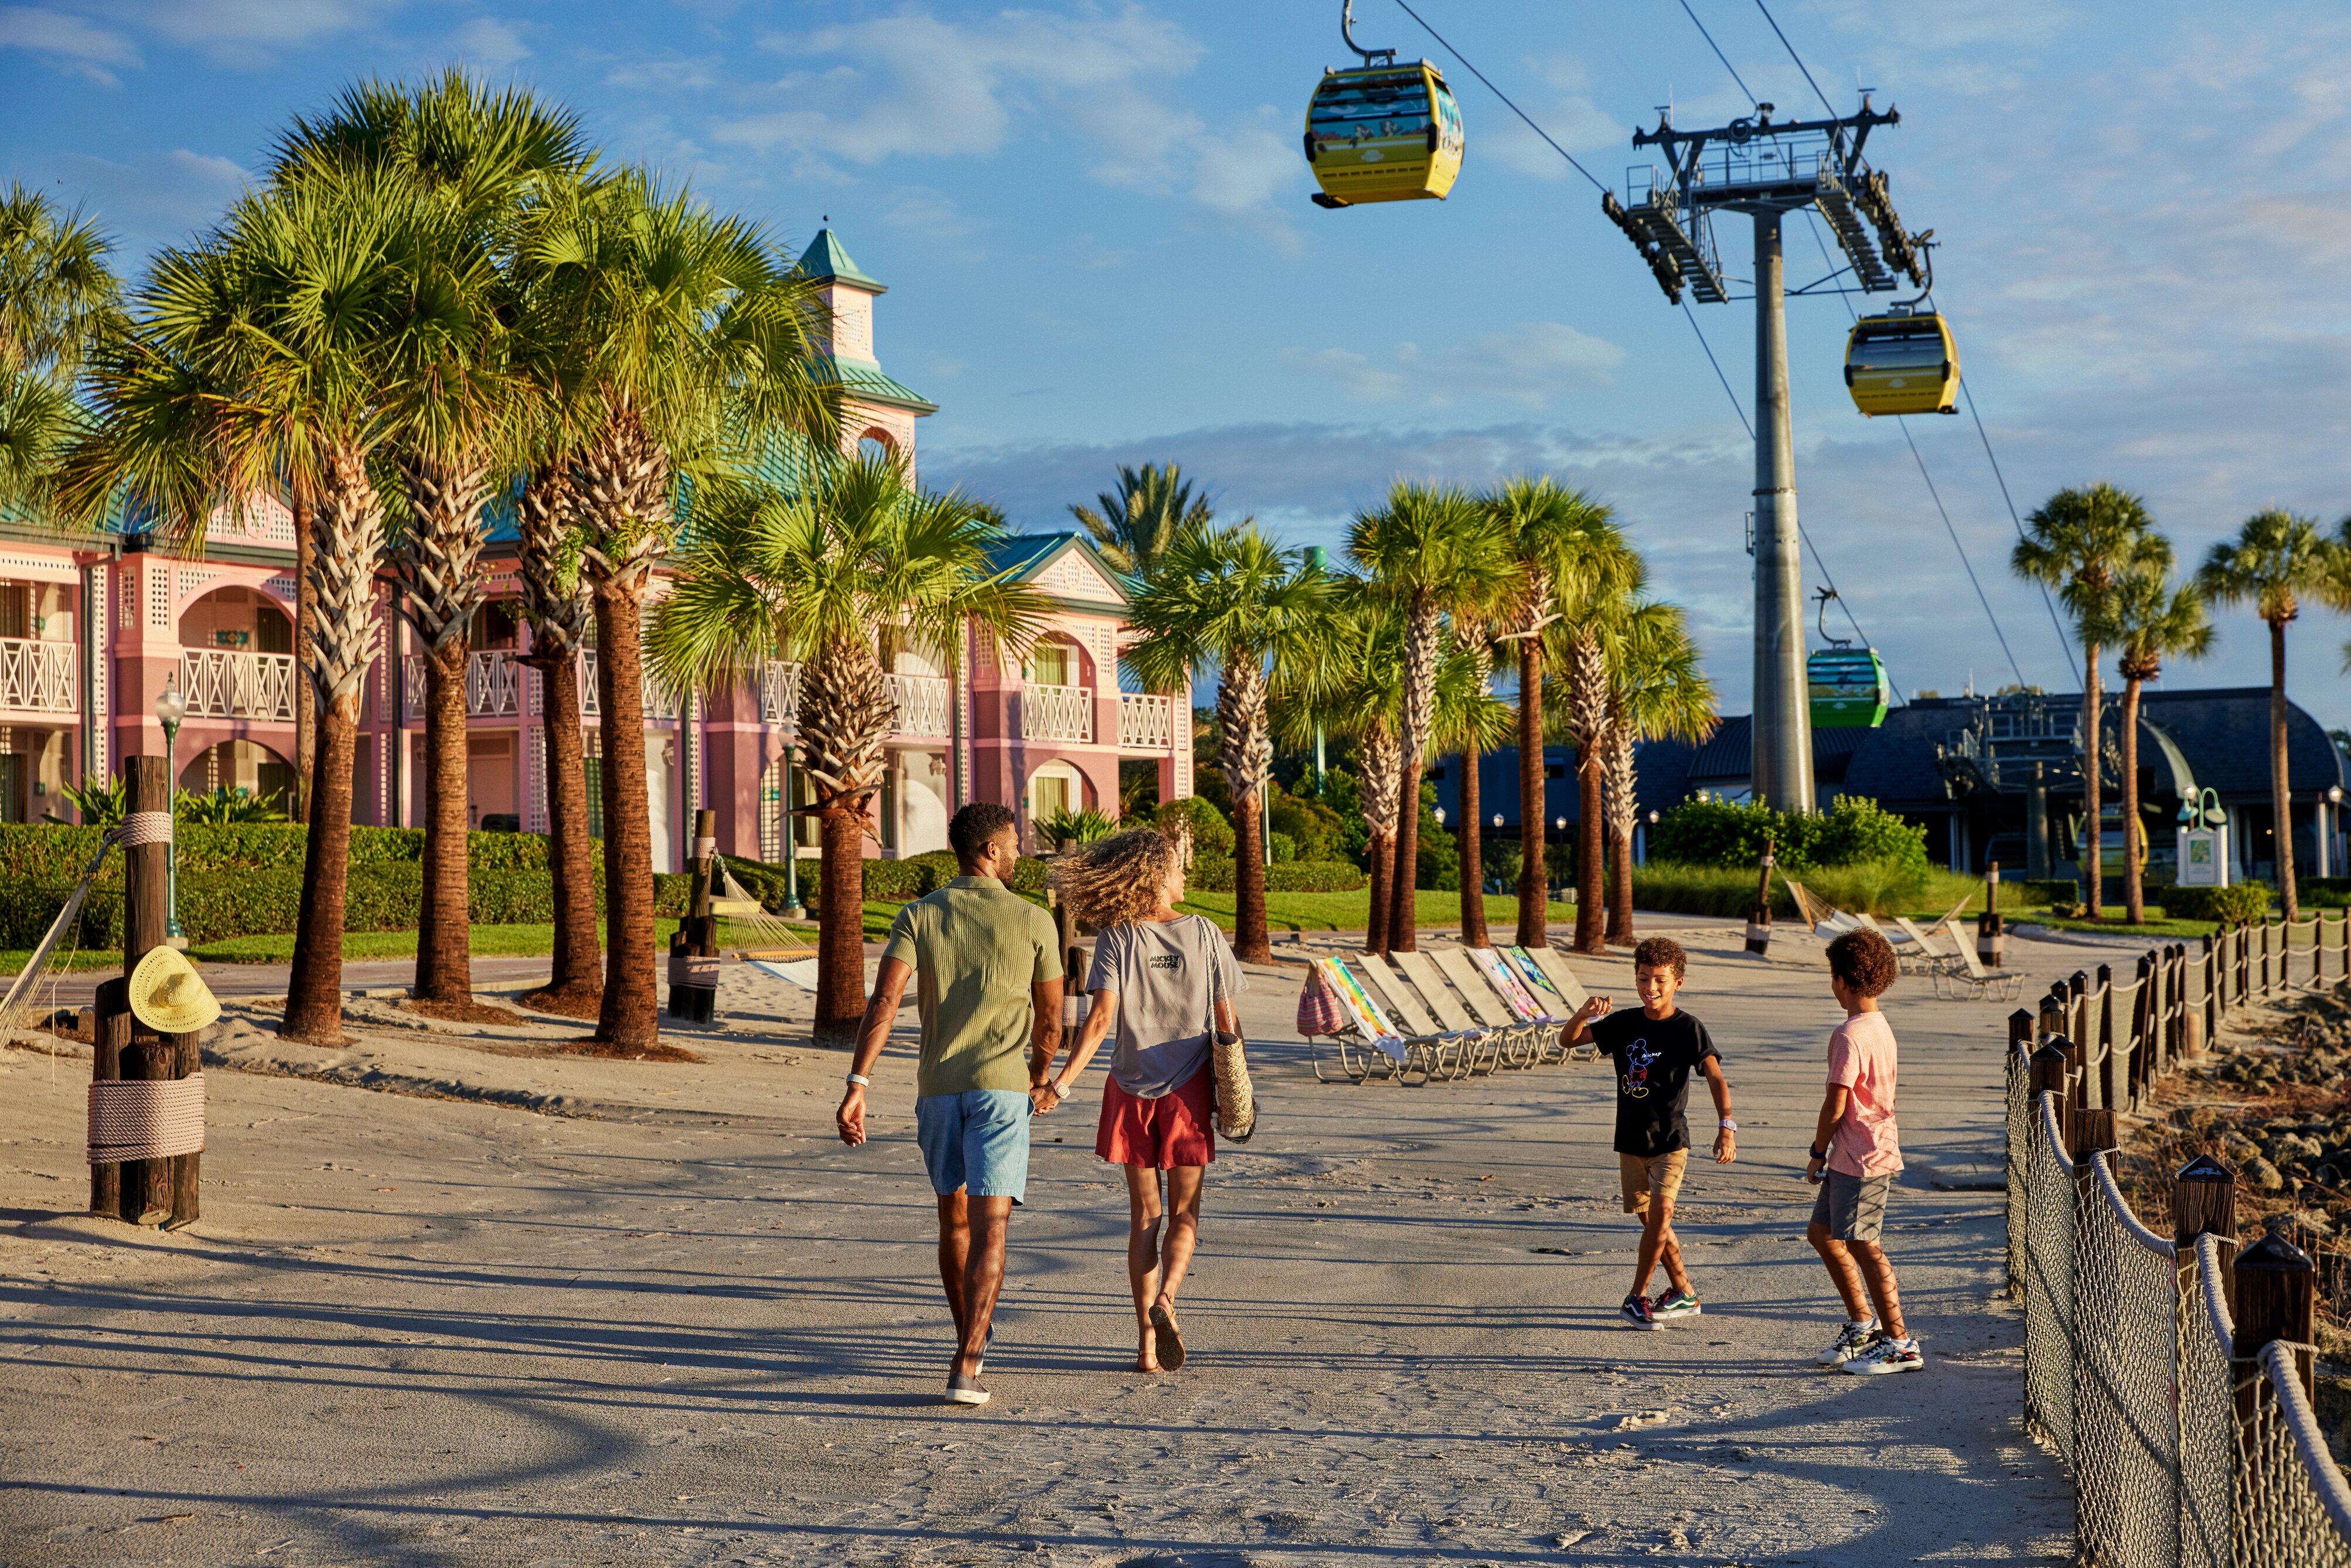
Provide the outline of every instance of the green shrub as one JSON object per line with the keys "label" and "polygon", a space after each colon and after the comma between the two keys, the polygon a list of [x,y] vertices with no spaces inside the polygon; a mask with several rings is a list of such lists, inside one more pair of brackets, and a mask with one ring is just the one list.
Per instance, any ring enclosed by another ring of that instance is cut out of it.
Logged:
{"label": "green shrub", "polygon": [[1809,858],[1815,867],[1839,867],[1884,862],[1917,865],[1923,868],[1929,864],[1926,848],[1927,829],[1884,810],[1875,799],[1843,794],[1813,820],[1817,831],[1809,850]]}
{"label": "green shrub", "polygon": [[[1265,868],[1265,884],[1268,892],[1347,892],[1368,885],[1368,874],[1351,862],[1278,862]],[[1188,889],[1210,892],[1232,892],[1235,886],[1236,862],[1228,858],[1196,858],[1186,876]]]}
{"label": "green shrub", "polygon": [[[1864,910],[1875,915],[1943,915],[1977,883],[1974,878],[1903,861],[1880,861],[1847,866],[1817,868],[1800,877],[1808,892],[1845,911]],[[1741,918],[1748,914],[1756,892],[1755,868],[1705,866],[1656,862],[1634,869],[1635,907],[1656,912]],[[1782,876],[1772,878],[1771,900],[1775,919],[1794,919],[1797,914]]]}
{"label": "green shrub", "polygon": [[1277,863],[1295,862],[1299,859],[1299,847],[1296,840],[1290,834],[1276,831],[1269,833],[1269,843],[1271,858]]}
{"label": "green shrub", "polygon": [[1271,792],[1269,811],[1270,826],[1278,841],[1285,835],[1296,845],[1295,859],[1305,861],[1329,861],[1344,857],[1345,821],[1342,813],[1323,802],[1283,792],[1277,788]]}
{"label": "green shrub", "polygon": [[1153,814],[1154,824],[1169,832],[1180,831],[1180,824],[1189,822],[1195,856],[1228,859],[1235,852],[1236,834],[1228,820],[1212,802],[1198,796],[1162,803]]}
{"label": "green shrub", "polygon": [[2260,882],[2243,882],[2224,888],[2172,886],[2151,891],[2168,918],[2186,920],[2208,920],[2223,923],[2256,920],[2265,916],[2270,908],[2273,890]]}
{"label": "green shrub", "polygon": [[1668,809],[1651,831],[1648,844],[1655,859],[1677,864],[1754,868],[1768,839],[1773,842],[1777,865],[1801,877],[1816,867],[1892,862],[1928,866],[1924,829],[1882,809],[1874,799],[1841,795],[1825,811],[1811,814],[1781,812],[1763,803],[1697,799]]}
{"label": "green shrub", "polygon": [[[214,871],[283,869],[299,871],[305,862],[307,827],[285,822],[216,824],[181,822],[174,828],[180,875]],[[99,846],[100,828],[56,824],[0,824],[0,878],[68,883],[77,880]],[[549,839],[543,834],[474,832],[468,834],[469,870],[548,871]],[[356,867],[421,862],[425,836],[422,830],[357,826],[350,829],[350,864]],[[109,854],[103,878],[119,878],[123,862],[119,854]]]}

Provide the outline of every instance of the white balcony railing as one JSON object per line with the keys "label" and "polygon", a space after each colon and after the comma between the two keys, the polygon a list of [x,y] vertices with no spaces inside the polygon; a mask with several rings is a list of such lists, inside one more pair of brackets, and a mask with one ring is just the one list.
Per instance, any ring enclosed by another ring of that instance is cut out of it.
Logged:
{"label": "white balcony railing", "polygon": [[[678,716],[680,705],[675,695],[654,679],[648,668],[641,671],[643,709],[644,717],[672,719]],[[596,650],[583,650],[579,655],[579,681],[580,687],[583,717],[601,718],[601,703],[597,685],[599,654]]]}
{"label": "white balcony railing", "polygon": [[183,649],[178,682],[190,716],[235,718],[290,723],[296,718],[297,676],[294,655],[222,649]]}
{"label": "white balcony railing", "polygon": [[946,737],[950,733],[950,684],[946,677],[893,674],[884,676],[895,704],[894,733],[906,736]]}
{"label": "white balcony railing", "polygon": [[1021,720],[1023,739],[1091,743],[1093,737],[1093,693],[1091,687],[1026,684],[1021,688]]}
{"label": "white balcony railing", "polygon": [[760,673],[760,716],[763,723],[789,727],[795,722],[801,665],[778,659],[765,662]]}
{"label": "white balcony railing", "polygon": [[72,713],[78,710],[78,660],[76,646],[70,643],[0,637],[0,709]]}
{"label": "white balcony railing", "polygon": [[[465,678],[466,712],[469,717],[518,716],[521,710],[523,668],[513,653],[502,650],[469,653]],[[424,654],[409,654],[403,659],[404,712],[413,720],[422,717],[426,701],[427,677]]]}
{"label": "white balcony railing", "polygon": [[1166,752],[1173,748],[1174,700],[1169,696],[1144,694],[1121,693],[1120,705],[1120,726],[1119,745],[1123,749]]}

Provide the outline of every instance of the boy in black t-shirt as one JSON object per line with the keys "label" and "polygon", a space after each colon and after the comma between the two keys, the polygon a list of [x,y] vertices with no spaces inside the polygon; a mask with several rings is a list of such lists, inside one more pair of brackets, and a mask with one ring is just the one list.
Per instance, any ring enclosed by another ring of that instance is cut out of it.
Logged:
{"label": "boy in black t-shirt", "polygon": [[[1611,998],[1595,994],[1580,1006],[1568,1029],[1570,1045],[1594,1044],[1614,1067],[1617,1092],[1614,1131],[1625,1213],[1641,1216],[1644,1225],[1633,1288],[1619,1311],[1635,1328],[1658,1329],[1665,1319],[1698,1315],[1703,1311],[1686,1273],[1670,1220],[1691,1145],[1685,1111],[1690,1077],[1704,1073],[1720,1124],[1712,1149],[1718,1164],[1735,1159],[1735,1132],[1729,1091],[1716,1049],[1702,1022],[1677,1009],[1674,999],[1685,978],[1687,956],[1677,943],[1657,936],[1641,942],[1635,950],[1636,988],[1644,1004],[1641,1012],[1613,1013]],[[1669,1287],[1652,1301],[1646,1289],[1662,1260]]]}

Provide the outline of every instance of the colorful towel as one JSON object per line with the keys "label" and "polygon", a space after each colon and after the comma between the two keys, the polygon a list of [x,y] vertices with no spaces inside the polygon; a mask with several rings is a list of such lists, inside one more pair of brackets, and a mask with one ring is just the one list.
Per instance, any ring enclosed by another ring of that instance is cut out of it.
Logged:
{"label": "colorful towel", "polygon": [[1489,981],[1507,1001],[1520,1022],[1547,1022],[1554,1020],[1513,971],[1511,966],[1497,950],[1490,948],[1468,948],[1469,955]]}
{"label": "colorful towel", "polygon": [[1556,987],[1522,947],[1511,946],[1499,950],[1511,968],[1547,1016],[1564,1020],[1575,1010],[1567,1004]]}
{"label": "colorful towel", "polygon": [[1402,1039],[1385,1019],[1380,1008],[1340,958],[1319,958],[1312,960],[1313,970],[1322,977],[1348,1016],[1348,1022],[1367,1042],[1392,1058],[1402,1060],[1405,1053]]}

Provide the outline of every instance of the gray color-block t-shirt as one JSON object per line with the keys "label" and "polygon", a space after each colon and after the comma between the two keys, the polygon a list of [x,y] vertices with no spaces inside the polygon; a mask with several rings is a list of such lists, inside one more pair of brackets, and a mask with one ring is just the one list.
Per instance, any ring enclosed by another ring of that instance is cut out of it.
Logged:
{"label": "gray color-block t-shirt", "polygon": [[1159,1098],[1184,1085],[1207,1063],[1209,1051],[1210,964],[1220,967],[1222,994],[1229,1000],[1247,988],[1224,936],[1206,918],[1195,915],[1166,922],[1134,922],[1113,926],[1099,935],[1086,984],[1088,991],[1115,991],[1119,1009],[1110,1073],[1123,1090],[1140,1098]]}

